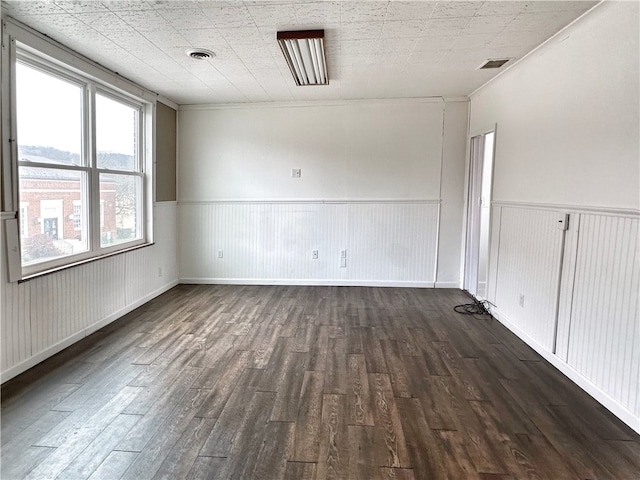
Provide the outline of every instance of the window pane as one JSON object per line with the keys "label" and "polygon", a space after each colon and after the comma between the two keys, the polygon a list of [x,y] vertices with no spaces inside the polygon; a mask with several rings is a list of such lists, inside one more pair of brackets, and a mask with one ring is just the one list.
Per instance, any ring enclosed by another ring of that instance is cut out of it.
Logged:
{"label": "window pane", "polygon": [[18,149],[19,160],[71,165],[80,165],[82,148],[82,100],[83,88],[21,63],[16,64],[16,94]]}
{"label": "window pane", "polygon": [[27,265],[83,252],[88,250],[88,233],[86,211],[84,204],[86,196],[86,174],[78,171],[19,166],[20,185],[21,221],[21,234],[22,264]]}
{"label": "window pane", "polygon": [[130,106],[96,93],[96,142],[97,164],[98,168],[133,171],[139,170],[137,161],[138,143],[138,110]]}
{"label": "window pane", "polygon": [[100,174],[100,218],[101,246],[106,247],[142,238],[142,233],[141,223],[142,219],[141,212],[142,199],[141,178],[133,175]]}

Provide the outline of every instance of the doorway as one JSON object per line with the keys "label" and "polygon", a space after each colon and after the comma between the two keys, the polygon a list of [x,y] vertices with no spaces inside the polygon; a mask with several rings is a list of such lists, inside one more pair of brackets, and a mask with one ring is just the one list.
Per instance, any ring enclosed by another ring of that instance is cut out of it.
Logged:
{"label": "doorway", "polygon": [[467,220],[465,262],[464,289],[477,298],[484,300],[487,296],[487,285],[488,281],[492,187],[492,180],[495,144],[495,129],[472,137],[470,144],[469,180],[468,187]]}

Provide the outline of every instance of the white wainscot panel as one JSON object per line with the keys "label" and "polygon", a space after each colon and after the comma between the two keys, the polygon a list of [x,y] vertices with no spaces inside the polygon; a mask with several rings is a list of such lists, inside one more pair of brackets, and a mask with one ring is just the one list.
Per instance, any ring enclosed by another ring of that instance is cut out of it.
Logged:
{"label": "white wainscot panel", "polygon": [[528,208],[502,207],[501,211],[495,300],[498,310],[516,327],[549,352],[553,350],[554,342],[558,287],[563,236],[563,232],[557,228],[558,212]]}
{"label": "white wainscot panel", "polygon": [[[236,203],[212,202],[195,204],[181,204],[179,208],[179,255],[180,277],[184,282],[237,281],[275,283],[291,281],[310,281],[351,284],[355,283],[433,283],[437,234],[438,205],[434,203],[336,203],[304,202],[296,203],[242,202]],[[346,251],[345,267],[341,267],[341,250]],[[318,259],[312,259],[312,250],[318,250]]]}
{"label": "white wainscot panel", "polygon": [[640,414],[639,399],[640,344],[639,295],[640,284],[639,219],[635,218],[589,214],[582,214],[580,220],[580,229],[576,261],[568,347],[568,363],[579,372],[636,415]]}
{"label": "white wainscot panel", "polygon": [[438,211],[438,204],[353,204],[349,206],[348,229],[348,246],[347,265],[349,277],[356,280],[412,282],[435,282]]}
{"label": "white wainscot panel", "polygon": [[[30,297],[30,285],[26,283],[10,283],[6,281],[8,276],[4,249],[0,254],[3,255],[0,271],[1,275],[0,284],[0,329],[1,371],[5,371],[10,366],[22,362],[31,355]],[[5,233],[1,230],[0,234],[4,240]],[[1,224],[4,231],[4,220]]]}
{"label": "white wainscot panel", "polygon": [[22,283],[6,283],[6,265],[2,261],[2,293],[0,307],[2,336],[2,382],[9,379],[112,321],[157,295],[177,284],[177,268],[175,254],[176,238],[175,229],[177,208],[175,204],[156,205],[156,237],[154,245],[98,260],[38,277]]}

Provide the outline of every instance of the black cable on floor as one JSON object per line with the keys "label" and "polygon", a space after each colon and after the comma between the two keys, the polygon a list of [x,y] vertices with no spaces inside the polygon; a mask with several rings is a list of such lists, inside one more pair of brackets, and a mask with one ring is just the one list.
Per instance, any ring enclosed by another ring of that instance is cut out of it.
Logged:
{"label": "black cable on floor", "polygon": [[487,315],[491,316],[489,309],[489,303],[486,301],[481,301],[474,299],[473,303],[464,304],[456,305],[453,310],[460,314],[469,315]]}

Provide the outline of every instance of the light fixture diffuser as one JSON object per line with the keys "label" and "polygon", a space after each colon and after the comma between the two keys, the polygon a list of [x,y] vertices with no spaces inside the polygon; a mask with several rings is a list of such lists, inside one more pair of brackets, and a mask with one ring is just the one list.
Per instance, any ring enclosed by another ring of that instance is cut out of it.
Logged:
{"label": "light fixture diffuser", "polygon": [[321,85],[329,85],[324,46],[324,30],[309,30],[307,31],[289,31],[277,32],[277,40],[293,76],[298,86]]}

